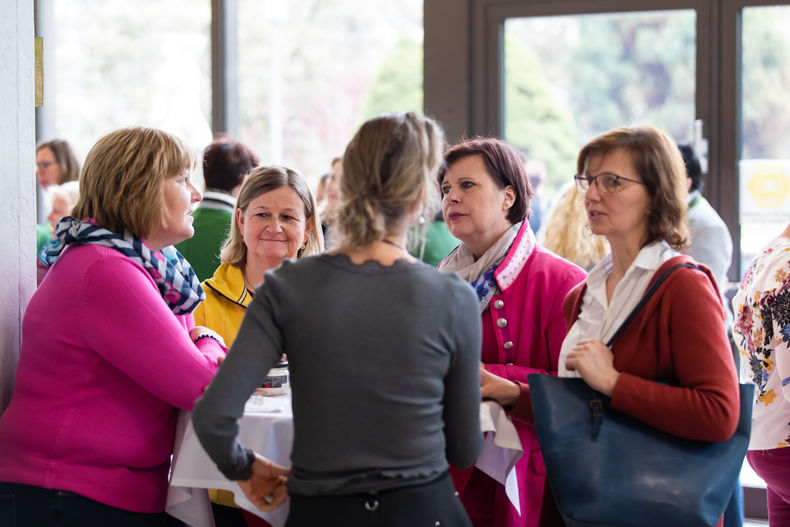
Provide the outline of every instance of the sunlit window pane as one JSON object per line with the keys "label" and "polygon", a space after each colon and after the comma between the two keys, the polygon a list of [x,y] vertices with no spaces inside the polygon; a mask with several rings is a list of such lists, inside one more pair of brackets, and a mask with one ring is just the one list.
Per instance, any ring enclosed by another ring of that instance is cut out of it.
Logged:
{"label": "sunlit window pane", "polygon": [[690,140],[695,113],[696,14],[691,10],[520,18],[507,19],[505,26],[505,138],[530,155],[544,161],[548,169],[548,185],[552,191],[575,174],[575,158],[580,147],[594,136],[615,127],[634,124],[651,124],[668,132],[677,140]]}
{"label": "sunlit window pane", "polygon": [[72,142],[79,156],[84,156],[99,137],[116,128],[139,125],[162,128],[188,141],[195,149],[201,149],[211,141],[210,115],[211,89],[210,31],[211,7],[209,0],[183,0],[122,2],[95,0],[52,1],[53,16],[47,31],[46,60],[45,81],[46,138],[60,137]]}
{"label": "sunlit window pane", "polygon": [[287,2],[239,0],[239,58],[241,139],[257,152],[263,163],[286,164],[313,180],[329,169],[331,159],[342,154],[346,144],[363,120],[386,111],[422,110],[422,0],[396,0],[389,2],[292,0]]}
{"label": "sunlit window pane", "polygon": [[742,17],[741,140],[741,158],[739,167],[741,240],[741,268],[742,272],[760,248],[781,232],[790,217],[790,122],[790,108],[787,103],[790,98],[790,34],[786,31],[790,21],[790,6],[776,7],[744,8]]}

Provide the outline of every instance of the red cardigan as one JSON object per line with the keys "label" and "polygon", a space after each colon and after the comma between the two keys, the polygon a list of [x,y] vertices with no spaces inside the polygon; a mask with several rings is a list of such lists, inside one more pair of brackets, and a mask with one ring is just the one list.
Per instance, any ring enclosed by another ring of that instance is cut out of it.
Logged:
{"label": "red cardigan", "polygon": [[[716,283],[711,271],[699,264],[705,273],[689,268],[678,268],[669,276],[639,313],[613,344],[614,366],[620,373],[611,401],[613,407],[664,431],[686,438],[709,441],[724,441],[734,433],[739,417],[739,388],[729,342],[724,326],[724,310]],[[567,296],[563,306],[567,329],[571,327],[579,316],[587,282],[577,285]],[[541,527],[564,526],[547,484],[540,522]],[[670,259],[657,270],[651,283],[666,269],[680,263],[697,263],[686,255]],[[528,398],[528,387],[522,384],[522,398]],[[670,386],[653,381],[675,384]]]}
{"label": "red cardigan", "polygon": [[[657,428],[681,437],[706,441],[724,441],[734,433],[739,417],[739,388],[728,339],[724,326],[724,313],[718,288],[711,272],[702,265],[704,272],[688,268],[679,268],[673,272],[613,344],[614,366],[620,373],[611,398],[613,407]],[[586,286],[584,282],[572,290],[566,297],[563,308],[568,329],[578,318]],[[680,263],[696,263],[689,256],[678,256],[664,263],[655,273],[656,278],[666,269]]]}

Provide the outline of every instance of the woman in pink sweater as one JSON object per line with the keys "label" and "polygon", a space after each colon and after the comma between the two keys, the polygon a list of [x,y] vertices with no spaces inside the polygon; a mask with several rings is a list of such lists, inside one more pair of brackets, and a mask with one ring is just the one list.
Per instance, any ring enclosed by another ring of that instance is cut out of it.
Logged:
{"label": "woman in pink sweater", "polygon": [[193,235],[191,212],[202,196],[189,179],[194,160],[188,148],[178,139],[156,129],[133,128],[115,131],[100,139],[87,156],[81,179],[81,195],[72,216],[59,220],[56,238],[41,255],[52,267],[28,305],[23,322],[23,341],[14,394],[0,422],[0,526],[163,525],[169,467],[178,409],[189,411],[213,375],[226,350],[220,339],[207,329],[194,326],[191,312],[205,296],[189,264],[170,246]]}

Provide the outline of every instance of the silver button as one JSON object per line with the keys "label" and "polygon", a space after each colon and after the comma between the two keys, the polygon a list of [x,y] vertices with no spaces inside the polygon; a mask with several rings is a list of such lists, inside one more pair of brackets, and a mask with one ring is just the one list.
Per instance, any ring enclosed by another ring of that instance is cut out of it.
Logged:
{"label": "silver button", "polygon": [[374,499],[372,499],[364,501],[364,506],[367,511],[374,511],[378,509],[379,505],[379,501]]}
{"label": "silver button", "polygon": [[459,496],[459,492],[455,491],[454,490],[454,494],[457,498]]}
{"label": "silver button", "polygon": [[436,521],[434,524],[435,527],[439,527],[441,525],[440,521]]}
{"label": "silver button", "polygon": [[505,363],[505,366],[511,366],[515,365],[511,362],[507,362],[509,363]]}
{"label": "silver button", "polygon": [[499,318],[498,320],[497,318],[496,325],[500,328],[504,328],[506,327],[508,323],[506,319],[504,318]]}
{"label": "silver button", "polygon": [[494,308],[497,309],[502,309],[504,306],[504,302],[501,300],[496,300],[494,303]]}
{"label": "silver button", "polygon": [[504,349],[509,349],[513,348],[514,345],[512,341],[506,341],[503,345]]}

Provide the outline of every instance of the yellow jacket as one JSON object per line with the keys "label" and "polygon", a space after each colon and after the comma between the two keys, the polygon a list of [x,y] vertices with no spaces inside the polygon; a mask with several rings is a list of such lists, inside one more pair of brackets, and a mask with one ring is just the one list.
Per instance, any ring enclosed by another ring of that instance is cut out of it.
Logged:
{"label": "yellow jacket", "polygon": [[233,344],[247,307],[252,299],[252,295],[246,289],[241,269],[230,265],[226,263],[222,263],[215,272],[212,278],[205,280],[202,285],[207,297],[195,310],[193,314],[196,325],[200,325],[210,328],[222,336],[228,348]]}
{"label": "yellow jacket", "polygon": [[[206,299],[194,310],[193,315],[196,325],[204,326],[217,332],[222,336],[229,349],[237,334],[247,307],[252,298],[245,286],[241,269],[230,265],[226,263],[222,263],[215,272],[212,278],[206,280],[201,284],[206,294]],[[209,489],[209,497],[212,502],[227,506],[238,507],[233,500],[233,493],[219,489]]]}

